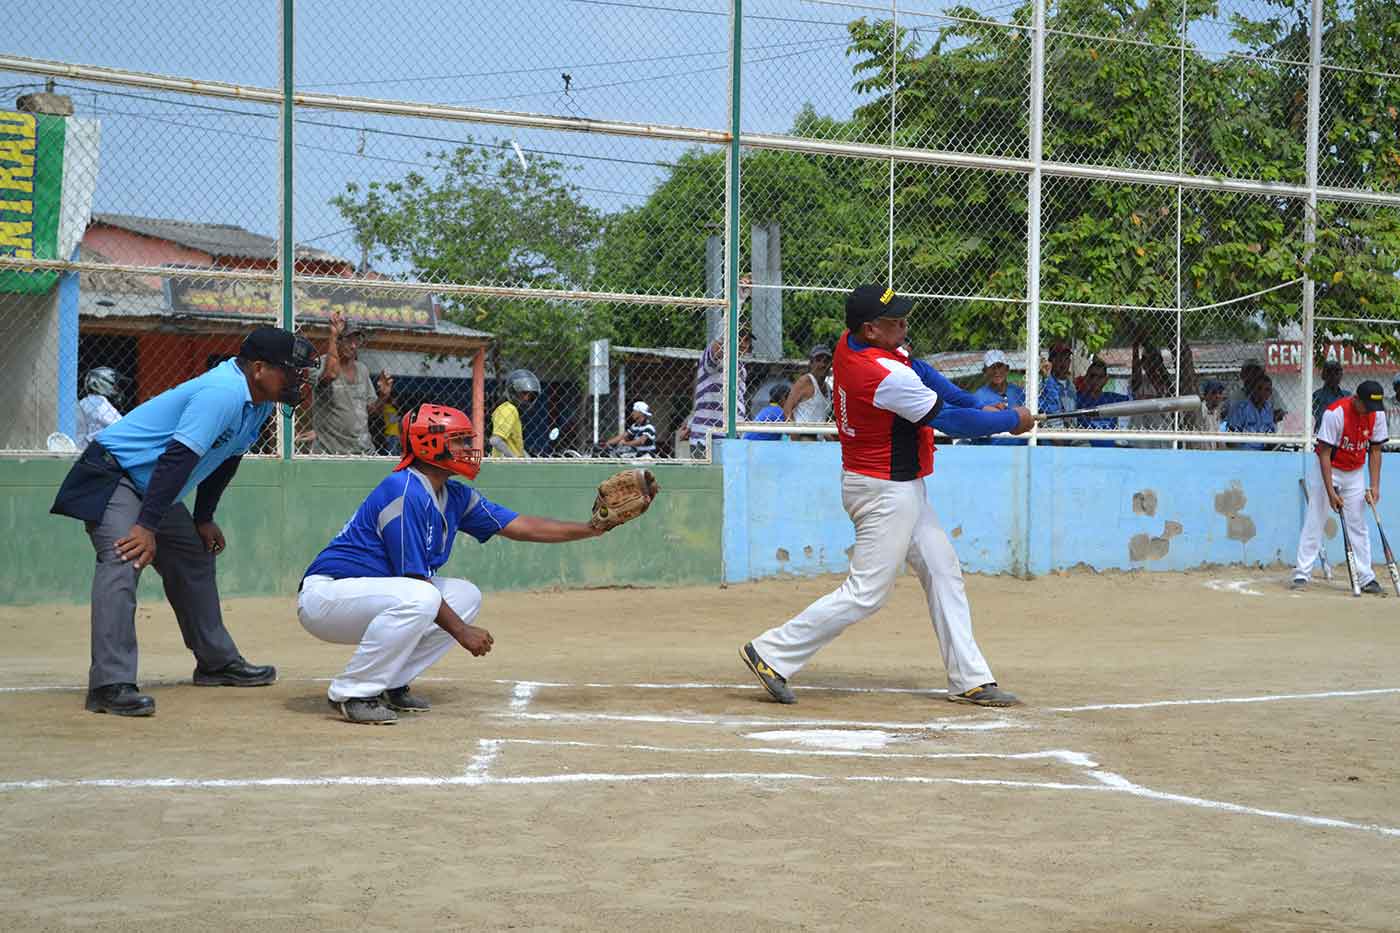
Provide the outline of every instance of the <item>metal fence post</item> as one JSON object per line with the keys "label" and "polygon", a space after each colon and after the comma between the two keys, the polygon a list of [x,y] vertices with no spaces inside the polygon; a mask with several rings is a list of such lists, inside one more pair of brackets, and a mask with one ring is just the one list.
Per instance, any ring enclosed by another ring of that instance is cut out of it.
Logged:
{"label": "metal fence post", "polygon": [[1323,0],[1312,0],[1310,19],[1310,47],[1307,111],[1306,167],[1307,205],[1304,221],[1304,262],[1302,348],[1301,355],[1304,415],[1304,471],[1306,476],[1306,458],[1313,450],[1313,436],[1315,428],[1312,422],[1315,284],[1306,268],[1312,257],[1312,249],[1316,236],[1318,184],[1319,130],[1322,29],[1323,25]]}
{"label": "metal fence post", "polygon": [[[278,270],[281,288],[281,326],[290,331],[294,330],[293,285],[295,250],[293,226],[294,144],[294,44],[293,40],[294,0],[281,0],[281,33],[282,95],[280,128],[281,146],[280,239],[278,257]],[[281,406],[281,457],[285,460],[292,459],[294,444],[293,414],[289,406]]]}
{"label": "metal fence post", "polygon": [[[1027,252],[1026,383],[1027,404],[1032,412],[1037,412],[1039,390],[1041,198],[1043,141],[1045,0],[1034,0],[1032,42],[1029,156],[1032,163],[1028,180]],[[1030,446],[1037,445],[1037,430],[1033,429],[1028,440]]]}
{"label": "metal fence post", "polygon": [[729,154],[726,179],[727,221],[725,234],[727,238],[726,286],[727,292],[727,333],[724,346],[726,379],[726,411],[725,415],[726,437],[737,438],[737,400],[741,390],[738,384],[738,341],[740,305],[738,283],[740,232],[740,144],[741,126],[742,0],[731,0],[730,94],[731,100]]}

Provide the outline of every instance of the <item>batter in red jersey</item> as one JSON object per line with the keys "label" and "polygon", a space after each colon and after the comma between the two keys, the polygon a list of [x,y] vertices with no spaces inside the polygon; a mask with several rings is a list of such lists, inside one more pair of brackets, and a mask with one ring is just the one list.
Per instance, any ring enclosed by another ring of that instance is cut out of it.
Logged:
{"label": "batter in red jersey", "polygon": [[912,301],[877,285],[864,285],[851,292],[846,301],[846,328],[834,350],[834,411],[842,453],[842,499],[857,532],[848,576],[840,588],[813,603],[793,619],[760,635],[742,649],[742,658],[774,699],[783,704],[796,702],[787,681],[848,626],[876,612],[887,600],[900,567],[907,562],[920,579],[948,678],[950,700],[985,706],[1010,706],[1018,699],[998,686],[972,634],[970,611],[957,555],[928,501],[923,478],[933,471],[933,427],[950,436],[983,436],[1003,432],[1022,434],[1033,425],[1028,408],[984,411],[974,398],[920,360],[912,359],[903,348]]}
{"label": "batter in red jersey", "polygon": [[[1318,422],[1316,440],[1316,460],[1308,464],[1308,507],[1299,542],[1292,589],[1304,589],[1308,584],[1312,567],[1323,547],[1323,529],[1329,507],[1341,514],[1356,557],[1359,573],[1358,585],[1364,593],[1384,596],[1384,592],[1375,576],[1371,561],[1369,532],[1364,514],[1366,501],[1379,503],[1382,446],[1388,438],[1384,396],[1380,385],[1372,380],[1358,384],[1356,394],[1338,399],[1327,406]],[[1369,470],[1362,469],[1369,461]]]}

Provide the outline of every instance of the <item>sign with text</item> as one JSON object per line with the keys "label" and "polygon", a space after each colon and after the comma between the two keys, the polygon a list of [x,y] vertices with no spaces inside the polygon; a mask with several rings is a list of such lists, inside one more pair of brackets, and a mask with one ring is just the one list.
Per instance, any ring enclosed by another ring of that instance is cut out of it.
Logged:
{"label": "sign with text", "polygon": [[[60,117],[0,110],[0,254],[17,259],[58,259],[57,240],[64,159],[65,120]],[[47,291],[58,278],[55,271],[0,270],[0,292],[40,294]]]}
{"label": "sign with text", "polygon": [[[430,295],[400,296],[360,293],[353,289],[321,284],[294,286],[294,301],[298,321],[327,320],[337,311],[354,323],[393,328],[432,329],[435,325],[434,305]],[[170,307],[176,312],[274,318],[280,313],[281,290],[278,284],[234,281],[200,282],[166,279],[165,286]]]}
{"label": "sign with text", "polygon": [[[1346,372],[1367,373],[1389,373],[1400,367],[1384,348],[1376,345],[1355,345],[1331,342],[1326,348],[1324,361],[1339,361]],[[1301,341],[1269,341],[1266,346],[1265,368],[1267,372],[1301,372],[1304,355]]]}

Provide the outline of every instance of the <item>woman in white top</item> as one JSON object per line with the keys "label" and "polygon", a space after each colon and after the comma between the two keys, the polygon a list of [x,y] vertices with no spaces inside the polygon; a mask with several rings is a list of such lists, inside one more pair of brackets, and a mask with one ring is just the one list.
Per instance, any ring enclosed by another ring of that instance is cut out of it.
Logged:
{"label": "woman in white top", "polygon": [[830,421],[831,401],[825,380],[832,364],[832,353],[830,347],[819,345],[812,348],[809,357],[809,370],[794,382],[783,405],[784,420],[796,422],[821,423]]}

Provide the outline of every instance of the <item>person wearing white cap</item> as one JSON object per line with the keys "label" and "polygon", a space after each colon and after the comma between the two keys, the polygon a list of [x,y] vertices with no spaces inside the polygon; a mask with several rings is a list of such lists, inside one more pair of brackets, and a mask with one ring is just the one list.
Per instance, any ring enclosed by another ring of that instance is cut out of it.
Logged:
{"label": "person wearing white cap", "polygon": [[656,430],[652,420],[652,411],[646,402],[639,400],[633,403],[628,418],[628,424],[625,430],[606,440],[605,446],[617,445],[632,448],[630,456],[654,458],[656,450]]}
{"label": "person wearing white cap", "polygon": [[[1008,358],[1002,350],[995,349],[986,351],[983,358],[984,384],[973,393],[975,399],[984,410],[1004,410],[1025,405],[1025,393],[1021,386],[1008,382],[1009,366]],[[1025,439],[1004,436],[977,439],[976,443],[989,443],[995,445],[1025,445]]]}

